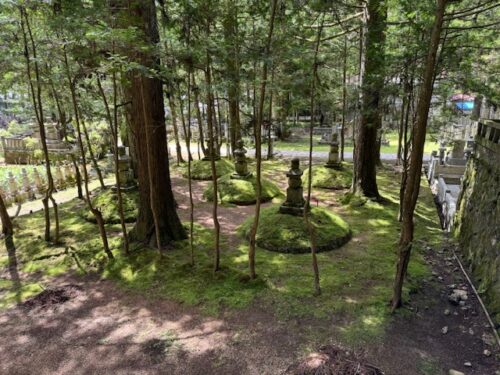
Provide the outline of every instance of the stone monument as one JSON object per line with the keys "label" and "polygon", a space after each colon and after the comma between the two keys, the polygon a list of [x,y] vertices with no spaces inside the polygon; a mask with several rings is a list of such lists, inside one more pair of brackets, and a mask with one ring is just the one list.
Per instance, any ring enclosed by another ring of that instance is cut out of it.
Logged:
{"label": "stone monument", "polygon": [[294,158],[291,162],[291,169],[287,172],[286,176],[288,177],[288,187],[286,193],[286,201],[280,206],[279,211],[281,213],[295,215],[302,215],[304,212],[305,201],[303,197],[302,179],[301,179],[303,172],[300,168],[300,162],[298,158]]}
{"label": "stone monument", "polygon": [[440,142],[439,153],[439,165],[444,165],[445,161],[445,157],[446,147],[444,142]]}
{"label": "stone monument", "polygon": [[42,193],[45,191],[45,185],[43,180],[42,177],[36,167],[33,170],[34,184],[36,191],[41,194]]}
{"label": "stone monument", "polygon": [[233,151],[235,162],[235,172],[229,177],[232,179],[249,179],[252,175],[248,170],[246,155],[247,151],[244,147],[243,140],[239,139],[236,144],[237,148]]}
{"label": "stone monument", "polygon": [[[131,166],[131,161],[130,157],[127,152],[126,146],[118,146],[118,176],[120,183],[120,187],[122,191],[130,190],[136,187],[133,173]],[[116,190],[116,186],[112,188]]]}
{"label": "stone monument", "polygon": [[329,153],[327,162],[324,167],[330,168],[339,169],[341,168],[341,164],[339,160],[339,148],[338,135],[335,131],[332,135],[331,140]]}
{"label": "stone monument", "polygon": [[35,197],[34,191],[32,188],[31,182],[30,182],[28,174],[25,168],[21,168],[21,176],[23,192],[27,194],[28,199],[34,199]]}
{"label": "stone monument", "polygon": [[62,170],[61,164],[59,161],[56,165],[55,172],[55,182],[57,189],[63,189],[67,186],[66,185],[64,177]]}

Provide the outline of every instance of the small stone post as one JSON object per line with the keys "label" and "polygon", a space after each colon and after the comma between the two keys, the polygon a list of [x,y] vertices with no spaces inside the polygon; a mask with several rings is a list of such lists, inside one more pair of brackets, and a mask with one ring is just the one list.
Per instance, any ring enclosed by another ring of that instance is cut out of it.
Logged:
{"label": "small stone post", "polygon": [[27,195],[29,200],[30,199],[34,199],[35,197],[28,174],[25,168],[21,168],[21,177],[23,190]]}
{"label": "small stone post", "polygon": [[446,148],[444,142],[442,142],[440,143],[439,152],[439,163],[440,165],[444,165],[445,155]]}
{"label": "small stone post", "polygon": [[64,189],[66,184],[65,185],[65,181],[60,162],[59,161],[56,165],[55,173],[56,181],[56,185],[58,189]]}
{"label": "small stone post", "polygon": [[237,148],[233,151],[235,162],[235,172],[229,177],[232,179],[247,179],[253,175],[248,171],[246,155],[247,151],[244,147],[243,141],[241,139],[237,141],[236,146]]}
{"label": "small stone post", "polygon": [[[135,188],[135,182],[133,178],[133,172],[131,168],[131,160],[128,154],[125,146],[118,146],[118,177],[120,182],[120,186],[122,191],[131,189]],[[112,189],[116,189],[115,185]]]}
{"label": "small stone post", "polygon": [[302,181],[301,179],[303,172],[300,168],[300,162],[298,158],[296,158],[291,161],[291,169],[287,172],[286,176],[288,177],[288,187],[286,193],[286,201],[280,206],[279,211],[281,213],[295,215],[302,215],[304,212],[305,199],[304,201],[303,194]]}
{"label": "small stone post", "polygon": [[44,193],[45,188],[43,180],[37,168],[34,168],[33,172],[34,180],[34,184],[37,192],[41,194],[43,191]]}
{"label": "small stone post", "polygon": [[325,167],[330,168],[339,169],[341,168],[341,164],[339,160],[339,150],[338,133],[334,132],[331,137],[330,148],[327,164],[326,162]]}

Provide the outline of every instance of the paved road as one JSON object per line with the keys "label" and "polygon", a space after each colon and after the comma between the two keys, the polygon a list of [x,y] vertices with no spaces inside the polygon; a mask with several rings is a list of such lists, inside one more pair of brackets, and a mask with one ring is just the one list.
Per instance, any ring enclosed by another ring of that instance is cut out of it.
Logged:
{"label": "paved road", "polygon": [[[307,159],[309,155],[309,151],[279,150],[275,150],[275,155],[280,156],[284,158],[289,159],[297,157],[301,159]],[[397,154],[387,153],[381,153],[381,161],[391,162],[395,162],[397,158]],[[313,158],[318,159],[328,159],[328,151],[313,151]],[[345,152],[344,155],[346,161],[352,161],[353,156],[353,152]],[[185,145],[181,145],[183,157],[187,160],[187,150]],[[255,156],[255,149],[248,149],[247,155],[251,157]],[[175,147],[170,146],[170,155],[175,157]],[[222,146],[221,149],[221,156],[226,156],[226,147]],[[196,148],[191,150],[192,154],[195,159],[197,158]],[[267,155],[267,148],[263,147],[262,150],[262,154],[263,156]],[[429,159],[429,155],[425,154],[423,160],[428,161]]]}

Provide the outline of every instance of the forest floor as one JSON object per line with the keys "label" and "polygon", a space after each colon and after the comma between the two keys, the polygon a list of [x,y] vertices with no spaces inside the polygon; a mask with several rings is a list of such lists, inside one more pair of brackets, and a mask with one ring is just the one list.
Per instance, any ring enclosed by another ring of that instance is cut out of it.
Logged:
{"label": "forest floor", "polygon": [[[447,374],[450,368],[467,374],[494,375],[499,364],[491,333],[481,309],[452,257],[453,244],[441,232],[430,190],[423,185],[416,218],[416,242],[405,292],[406,306],[393,315],[389,314],[387,303],[390,298],[397,240],[397,173],[390,167],[379,172],[381,191],[388,201],[385,205],[369,202],[362,206],[344,206],[338,202],[344,191],[314,190],[315,204],[331,209],[349,222],[353,231],[353,239],[342,248],[318,255],[323,293],[320,297],[312,297],[312,279],[309,255],[279,254],[257,249],[257,281],[243,281],[247,272],[246,241],[237,236],[237,227],[254,211],[254,206],[224,206],[219,209],[222,232],[222,271],[214,276],[211,270],[212,205],[201,198],[207,182],[194,182],[196,267],[188,267],[189,247],[185,242],[176,246],[160,259],[152,249],[134,249],[135,256],[121,256],[119,225],[107,225],[117,260],[108,264],[99,248],[95,225],[82,220],[77,213],[83,206],[76,200],[60,205],[64,245],[47,246],[39,237],[44,227],[41,212],[19,217],[16,221],[16,254],[0,254],[0,374],[281,374],[291,365],[322,346],[331,344],[348,348],[389,375],[416,375]],[[180,214],[184,222],[189,218],[187,183],[175,169],[173,183]],[[284,188],[286,163],[265,162],[265,175]],[[468,291],[468,299],[462,305],[452,305],[448,300],[450,286]]]}

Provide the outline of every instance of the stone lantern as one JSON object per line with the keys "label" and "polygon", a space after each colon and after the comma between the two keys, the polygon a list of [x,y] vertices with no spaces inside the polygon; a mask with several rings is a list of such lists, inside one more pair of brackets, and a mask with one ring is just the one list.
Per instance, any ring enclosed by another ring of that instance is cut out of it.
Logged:
{"label": "stone lantern", "polygon": [[341,168],[341,164],[339,160],[339,148],[338,135],[335,131],[332,135],[330,144],[330,148],[327,162],[324,167],[330,168],[339,169]]}
{"label": "stone lantern", "polygon": [[231,174],[231,179],[247,179],[253,175],[248,171],[248,165],[246,157],[247,150],[244,148],[244,144],[241,139],[236,142],[237,147],[233,152],[235,160],[235,173]]}
{"label": "stone lantern", "polygon": [[291,162],[291,169],[287,172],[286,176],[288,177],[288,187],[286,193],[286,201],[280,206],[279,211],[281,213],[295,215],[301,215],[304,213],[304,209],[305,201],[303,197],[302,179],[301,179],[303,172],[300,168],[300,162],[298,158],[294,158]]}

